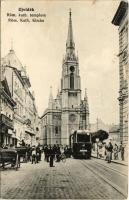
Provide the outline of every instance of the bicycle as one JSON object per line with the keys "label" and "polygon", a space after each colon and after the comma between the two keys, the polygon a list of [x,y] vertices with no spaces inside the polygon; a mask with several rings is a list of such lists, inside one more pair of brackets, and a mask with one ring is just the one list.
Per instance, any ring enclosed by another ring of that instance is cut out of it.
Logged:
{"label": "bicycle", "polygon": [[64,153],[63,152],[60,156],[60,160],[64,163],[66,162],[66,157]]}

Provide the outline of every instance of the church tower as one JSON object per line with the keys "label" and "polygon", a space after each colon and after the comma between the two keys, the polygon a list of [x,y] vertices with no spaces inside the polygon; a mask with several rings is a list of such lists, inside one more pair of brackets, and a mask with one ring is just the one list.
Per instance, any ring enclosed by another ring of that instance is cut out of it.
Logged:
{"label": "church tower", "polygon": [[61,143],[65,145],[65,144],[69,144],[69,135],[75,130],[79,129],[80,117],[81,96],[80,76],[79,75],[79,67],[78,58],[76,54],[75,53],[75,45],[73,37],[72,22],[72,14],[70,9],[69,15],[69,19],[68,34],[66,44],[66,52],[65,56],[63,60],[62,69],[61,87],[62,105],[62,117],[61,136]]}
{"label": "church tower", "polygon": [[58,90],[57,94],[56,99],[54,99],[52,94],[52,90],[51,88],[49,99],[48,108],[44,111],[41,121],[42,119],[42,131],[44,136],[43,137],[43,144],[56,144],[69,145],[69,137],[73,132],[74,130],[83,129],[88,129],[89,127],[89,110],[88,99],[86,91],[85,90],[85,95],[83,100],[81,100],[81,82],[79,72],[79,64],[78,57],[75,52],[75,45],[73,37],[72,22],[72,16],[71,9],[69,13],[69,18],[68,33],[66,43],[66,51],[65,56],[63,59],[62,66],[61,89],[62,90]]}

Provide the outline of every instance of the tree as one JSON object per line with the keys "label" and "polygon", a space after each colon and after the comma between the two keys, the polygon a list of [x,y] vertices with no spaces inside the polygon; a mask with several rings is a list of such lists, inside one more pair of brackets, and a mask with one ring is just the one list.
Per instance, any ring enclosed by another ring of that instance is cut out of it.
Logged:
{"label": "tree", "polygon": [[91,133],[91,138],[93,143],[94,143],[96,142],[96,138],[99,138],[99,142],[100,140],[101,142],[106,139],[108,138],[109,134],[109,133],[103,130],[98,130],[98,131]]}

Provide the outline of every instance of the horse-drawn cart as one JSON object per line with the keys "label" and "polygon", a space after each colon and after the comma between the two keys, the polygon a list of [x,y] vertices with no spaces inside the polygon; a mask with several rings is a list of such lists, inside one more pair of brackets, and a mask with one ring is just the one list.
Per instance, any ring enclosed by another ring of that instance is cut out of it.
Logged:
{"label": "horse-drawn cart", "polygon": [[[18,154],[19,163],[23,162],[27,162],[27,147],[20,146],[22,147],[16,147],[16,150]],[[22,161],[21,159],[22,157]]]}
{"label": "horse-drawn cart", "polygon": [[4,170],[5,166],[9,165],[12,167],[10,168],[15,168],[17,170],[20,166],[20,162],[18,154],[16,150],[12,149],[1,149],[0,152],[0,168],[3,168]]}

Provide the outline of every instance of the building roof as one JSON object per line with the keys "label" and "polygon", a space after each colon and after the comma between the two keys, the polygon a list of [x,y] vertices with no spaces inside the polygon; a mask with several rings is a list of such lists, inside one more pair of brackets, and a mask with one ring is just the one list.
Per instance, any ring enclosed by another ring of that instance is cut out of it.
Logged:
{"label": "building roof", "polygon": [[118,8],[112,21],[112,25],[113,24],[117,26],[119,26],[121,21],[123,18],[125,14],[127,9],[128,9],[128,3],[125,1],[121,1]]}
{"label": "building roof", "polygon": [[8,83],[6,78],[4,78],[1,82],[2,86],[4,90],[8,95],[10,97],[11,97],[11,93],[9,88]]}
{"label": "building roof", "polygon": [[13,67],[18,69],[16,70],[22,70],[23,67],[21,63],[17,57],[14,50],[12,48],[7,55],[3,58],[2,59],[2,65],[5,65],[3,66],[7,65]]}
{"label": "building roof", "polygon": [[3,95],[6,100],[10,103],[10,105],[14,107],[15,105],[16,107],[16,103],[11,96],[11,95],[8,84],[6,78],[1,81],[2,86],[1,95]]}
{"label": "building roof", "polygon": [[120,128],[119,125],[112,125],[109,129],[109,133],[119,132]]}
{"label": "building roof", "polygon": [[23,85],[24,84],[25,84],[29,87],[31,87],[31,84],[28,76],[27,75],[25,67],[24,68],[20,61],[17,57],[14,50],[12,49],[10,49],[9,53],[3,58],[2,59],[2,64],[3,66],[7,66],[13,69],[20,79]]}

